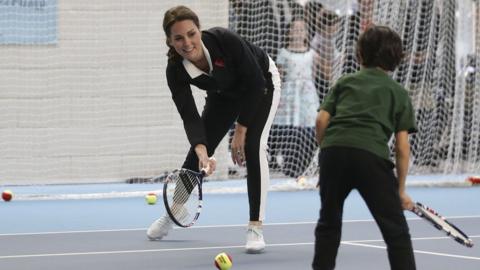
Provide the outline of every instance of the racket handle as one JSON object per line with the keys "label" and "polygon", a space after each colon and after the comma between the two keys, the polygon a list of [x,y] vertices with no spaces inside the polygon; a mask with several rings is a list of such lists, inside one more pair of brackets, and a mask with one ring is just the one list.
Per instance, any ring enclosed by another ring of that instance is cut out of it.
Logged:
{"label": "racket handle", "polygon": [[419,209],[420,205],[419,207],[419,203],[414,203],[412,210],[411,208],[411,212],[412,212],[418,216],[422,217],[424,216],[423,214]]}

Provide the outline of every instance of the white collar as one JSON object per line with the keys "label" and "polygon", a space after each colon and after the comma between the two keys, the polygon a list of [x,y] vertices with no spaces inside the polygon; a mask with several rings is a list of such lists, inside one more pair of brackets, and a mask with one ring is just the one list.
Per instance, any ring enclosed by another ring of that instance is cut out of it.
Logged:
{"label": "white collar", "polygon": [[205,57],[206,57],[209,67],[209,74],[206,73],[198,68],[190,61],[186,59],[183,59],[183,64],[187,72],[192,79],[197,77],[203,74],[209,75],[212,71],[212,64],[209,52],[202,41],[201,43]]}

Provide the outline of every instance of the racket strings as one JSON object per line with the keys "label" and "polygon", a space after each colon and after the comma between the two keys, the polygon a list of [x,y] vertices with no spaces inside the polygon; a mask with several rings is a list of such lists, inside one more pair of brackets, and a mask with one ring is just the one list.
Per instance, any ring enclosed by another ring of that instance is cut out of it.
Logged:
{"label": "racket strings", "polygon": [[173,198],[174,203],[179,204],[185,204],[188,200],[193,191],[197,185],[197,182],[195,178],[191,175],[187,173],[182,173],[178,175],[176,175],[175,179],[172,179],[176,186],[175,186]]}
{"label": "racket strings", "polygon": [[179,223],[186,225],[193,221],[196,212],[199,205],[199,192],[197,176],[190,174],[187,172],[181,172],[171,176],[168,182],[167,195],[168,204],[172,215]]}
{"label": "racket strings", "polygon": [[180,204],[173,204],[171,208],[172,213],[179,222],[184,223],[188,223],[189,219],[190,221],[190,216],[191,216],[188,210],[184,205]]}

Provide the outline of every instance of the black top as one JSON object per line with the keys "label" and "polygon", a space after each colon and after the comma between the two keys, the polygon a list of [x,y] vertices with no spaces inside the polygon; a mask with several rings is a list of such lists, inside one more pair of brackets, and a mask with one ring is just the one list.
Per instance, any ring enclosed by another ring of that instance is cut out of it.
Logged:
{"label": "black top", "polygon": [[269,72],[269,59],[267,54],[260,48],[246,41],[235,33],[224,28],[217,27],[202,32],[202,41],[207,51],[205,55],[210,56],[208,60],[211,64],[211,74],[199,73],[192,76],[186,71],[186,65],[192,64],[182,58],[169,61],[166,72],[167,80],[175,104],[184,123],[185,130],[189,141],[192,146],[199,144],[206,144],[205,130],[195,104],[190,85],[194,85],[201,89],[206,90],[207,94],[217,94],[224,97],[236,100],[240,103],[240,112],[237,122],[247,127],[253,118],[261,100],[267,89],[273,89]]}

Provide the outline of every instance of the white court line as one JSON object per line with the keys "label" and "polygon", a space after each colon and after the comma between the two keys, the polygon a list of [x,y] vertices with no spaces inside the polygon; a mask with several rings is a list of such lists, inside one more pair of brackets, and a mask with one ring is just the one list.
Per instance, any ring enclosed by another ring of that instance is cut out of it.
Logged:
{"label": "white court line", "polygon": [[[24,255],[14,255],[0,256],[0,260],[5,259],[31,258],[40,257],[46,257],[69,256],[96,255],[127,254],[142,253],[161,252],[184,251],[209,250],[212,250],[221,249],[219,250],[245,248],[245,245],[236,245],[234,246],[220,246],[206,247],[184,248],[162,249],[133,250],[113,251],[85,252],[63,253],[30,254]],[[296,243],[274,244],[268,244],[267,247],[279,247],[298,246],[313,245],[313,242],[306,242],[304,243]]]}
{"label": "white court line", "polygon": [[158,249],[136,250],[110,251],[88,252],[63,253],[54,253],[38,254],[18,255],[14,255],[0,256],[0,260],[5,259],[29,258],[42,257],[72,256],[93,255],[126,254],[141,253],[158,252],[181,251],[203,250],[220,249],[244,248],[243,244],[242,246],[228,246],[208,247],[186,248],[164,249]]}
{"label": "white court line", "polygon": [[[238,246],[228,246],[206,247],[186,248],[164,249],[134,250],[112,251],[86,252],[64,253],[29,254],[25,255],[16,255],[0,256],[0,259],[31,258],[38,257],[71,256],[94,255],[122,254],[137,253],[159,252],[182,251],[207,250],[218,249],[229,249],[244,248],[244,245]],[[59,234],[78,233],[116,232],[129,231],[142,231],[146,228],[142,228],[138,229],[101,230],[79,231],[55,232],[33,233],[0,234],[0,236],[33,235]],[[368,240],[342,241],[342,244],[348,245],[359,246],[374,248],[385,249],[385,247],[383,246],[364,244],[370,242],[383,242],[383,239],[379,240]],[[420,250],[413,250],[417,253],[440,256],[476,260],[480,260],[480,257],[463,256],[451,254],[432,252]],[[266,245],[269,247],[281,247],[296,246],[313,245],[313,242],[308,242],[306,243],[294,243],[272,244]],[[200,226],[196,226],[188,229],[220,228],[218,227],[244,227],[246,224],[237,224],[235,225],[222,225]],[[314,224],[317,222],[294,222],[290,223],[275,223],[265,224],[265,226],[300,225],[309,224]],[[423,238],[412,238],[412,241],[419,240],[446,239],[450,237],[427,237]],[[345,220],[344,223],[369,222],[375,222],[370,219],[368,220]],[[448,219],[475,218],[479,218],[480,216],[461,216],[457,217],[451,217]],[[480,238],[480,234],[474,236],[470,236],[470,238]],[[416,220],[420,218],[410,218]]]}
{"label": "white court line", "polygon": [[[135,231],[144,231],[148,228],[134,228],[130,229],[121,229],[89,230],[64,231],[52,232],[21,233],[16,233],[0,234],[0,236],[11,236],[34,235],[64,234],[90,233],[107,232],[112,232]],[[185,228],[174,227],[174,230],[197,229],[213,228],[246,227],[246,224],[234,224],[230,225],[206,225],[196,226]],[[264,226],[273,226],[296,225],[301,225],[316,224],[316,221],[307,221],[305,222],[293,222],[265,223]],[[468,216],[456,216],[446,217],[447,220],[460,219],[473,219],[480,218],[480,215],[472,215]],[[376,222],[372,219],[358,219],[356,220],[344,220],[343,223],[353,223],[372,222]],[[414,217],[412,218],[407,218],[407,220],[422,220],[418,217]]]}
{"label": "white court line", "polygon": [[[5,259],[33,258],[38,257],[47,257],[70,256],[100,255],[125,254],[159,252],[184,251],[206,250],[223,249],[229,249],[244,248],[243,244],[235,246],[225,246],[203,247],[185,248],[163,249],[132,250],[114,251],[85,252],[63,253],[30,254],[24,255],[14,255],[0,256],[0,260]],[[365,240],[343,241],[340,243],[347,245],[358,246],[382,249],[387,247],[375,245],[364,244],[368,242],[383,242],[383,239],[377,239],[375,240]],[[449,254],[424,251],[418,250],[413,250],[418,253],[458,258],[480,260],[480,257],[474,257]],[[279,247],[298,246],[313,245],[313,242],[304,242],[302,243],[293,243],[271,244],[266,245],[269,247]],[[421,238],[412,238],[412,241],[419,240],[449,239],[449,237],[425,237]],[[299,223],[283,223],[269,224],[272,225],[297,224],[305,224],[305,222]],[[76,231],[71,233],[105,232],[103,231]],[[137,230],[136,228],[131,230],[111,230],[114,231],[128,231]],[[480,235],[470,236],[470,238],[480,238]],[[56,234],[55,232],[45,234]],[[241,225],[229,225],[231,226],[239,226]],[[58,232],[62,234],[67,232]],[[108,232],[110,230],[104,230]]]}
{"label": "white court line", "polygon": [[[474,260],[480,260],[480,257],[465,256],[452,254],[442,253],[436,252],[432,252],[414,249],[414,253],[433,255],[445,257],[449,257],[465,259]],[[343,241],[340,243],[347,245],[357,246],[373,248],[382,249],[386,249],[386,247],[382,246],[367,244],[358,243],[358,241]]]}
{"label": "white court line", "polygon": [[[104,232],[113,232],[136,231],[144,231],[148,228],[134,228],[130,229],[121,229],[89,230],[64,231],[39,232],[29,233],[16,233],[0,234],[0,236],[12,236],[35,235],[63,234],[95,233]],[[173,230],[186,230],[199,229],[222,228],[246,227],[246,224],[232,224],[230,225],[207,225],[195,226],[187,228],[174,227]],[[297,225],[303,225],[316,224],[316,221],[309,221],[305,222],[295,222],[273,223],[266,223],[262,226],[274,226]],[[373,219],[360,219],[358,220],[345,220],[344,223],[374,222]],[[419,218],[413,218],[416,219],[421,219]],[[480,216],[477,217],[480,218]]]}
{"label": "white court line", "polygon": [[0,237],[5,236],[19,236],[38,235],[42,235],[63,234],[71,234],[90,233],[111,232],[135,231],[144,231],[147,229],[145,228],[141,228],[143,229],[137,228],[133,228],[135,229],[122,229],[102,230],[87,230],[67,231],[60,231],[54,232],[56,231],[46,232],[26,233],[18,233],[0,234]]}
{"label": "white court line", "polygon": [[[68,234],[87,233],[110,232],[136,231],[146,231],[147,228],[135,228],[131,229],[116,229],[108,230],[110,229],[100,230],[86,230],[68,231],[48,232],[26,233],[18,233],[0,234],[0,236],[14,236],[33,235],[37,235],[60,234]],[[173,230],[185,230],[202,229],[215,228],[246,227],[246,224],[233,224],[231,225],[211,225],[195,226],[187,228],[174,227]],[[264,226],[274,226],[295,225],[301,225],[316,224],[316,220],[315,222],[301,222],[279,223],[265,223]],[[371,222],[374,220],[352,220],[350,221],[344,221],[347,222]]]}
{"label": "white court line", "polygon": [[[62,253],[31,254],[23,255],[14,255],[0,256],[0,260],[7,259],[33,258],[44,257],[76,256],[97,255],[105,255],[128,254],[162,252],[185,251],[210,250],[220,250],[244,248],[244,245],[235,245],[233,246],[221,246],[205,247],[183,248],[161,249],[134,250],[112,251],[86,252]],[[480,260],[480,257],[465,256],[450,254],[418,250],[414,250],[415,253],[457,258],[475,260]],[[386,246],[381,246],[361,243],[363,242],[384,241],[382,240],[357,240],[355,241],[342,241],[341,243],[346,245],[357,246],[381,249],[386,249]],[[314,242],[303,242],[301,243],[292,243],[272,244],[268,244],[267,247],[282,247],[299,246],[314,245]],[[474,237],[480,237],[479,235]]]}
{"label": "white court line", "polygon": [[[445,236],[440,236],[438,237],[419,237],[411,238],[412,241],[425,240],[436,240],[451,239],[451,237]],[[347,241],[345,242],[352,243],[359,243],[378,242],[384,242],[384,240],[382,239],[374,239],[370,240],[357,240]],[[474,236],[469,236],[469,238],[480,238],[480,235],[472,235]]]}

